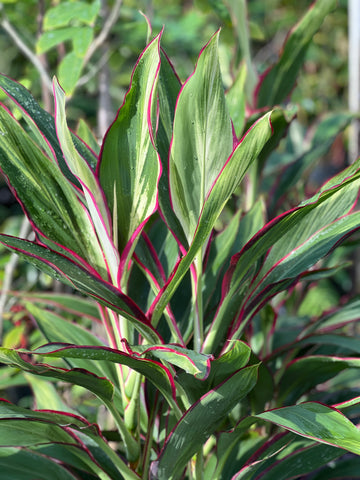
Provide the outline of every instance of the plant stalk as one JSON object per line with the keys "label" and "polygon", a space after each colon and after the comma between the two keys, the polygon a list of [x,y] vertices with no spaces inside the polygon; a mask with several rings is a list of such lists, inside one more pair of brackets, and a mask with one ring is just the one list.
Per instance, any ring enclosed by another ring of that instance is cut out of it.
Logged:
{"label": "plant stalk", "polygon": [[196,282],[192,276],[192,284],[193,294],[195,299],[194,312],[194,350],[200,353],[204,339],[203,326],[203,308],[202,285],[202,251],[201,249],[195,259]]}

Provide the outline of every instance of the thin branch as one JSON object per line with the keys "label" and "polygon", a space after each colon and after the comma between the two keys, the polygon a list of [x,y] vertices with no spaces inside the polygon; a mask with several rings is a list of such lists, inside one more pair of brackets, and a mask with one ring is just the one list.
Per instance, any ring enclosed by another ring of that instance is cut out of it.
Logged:
{"label": "thin branch", "polygon": [[107,63],[111,55],[110,52],[107,51],[104,55],[103,54],[97,64],[88,66],[88,72],[82,76],[80,78],[77,83],[78,88],[79,87],[85,85],[94,77],[98,74]]}
{"label": "thin branch", "polygon": [[[14,274],[19,258],[16,253],[12,253],[8,262],[4,270],[4,276],[1,294],[0,297],[0,341],[2,340],[3,326],[3,317],[4,313],[9,290],[10,290],[13,279]],[[20,238],[27,238],[31,230],[31,226],[30,223],[26,217],[24,217],[20,230],[19,235]]]}
{"label": "thin branch", "polygon": [[120,9],[122,2],[122,0],[116,0],[116,1],[110,13],[105,22],[101,31],[91,44],[85,56],[83,61],[84,65],[88,62],[97,49],[106,41],[111,29],[116,22],[118,18]]}
{"label": "thin branch", "polygon": [[26,56],[39,72],[44,83],[49,90],[52,91],[52,83],[50,78],[47,72],[39,58],[29,48],[23,41],[20,37],[18,33],[8,20],[3,11],[3,7],[0,3],[0,13],[2,10],[2,16],[1,20],[0,25],[9,35],[22,53]]}

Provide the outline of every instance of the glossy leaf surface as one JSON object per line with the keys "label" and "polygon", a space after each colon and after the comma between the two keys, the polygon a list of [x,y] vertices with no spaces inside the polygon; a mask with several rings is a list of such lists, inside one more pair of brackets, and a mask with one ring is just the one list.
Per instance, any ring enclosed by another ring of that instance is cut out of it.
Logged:
{"label": "glossy leaf surface", "polygon": [[164,447],[158,460],[153,464],[152,471],[154,478],[161,480],[167,480],[180,478],[182,470],[185,468],[186,464],[195,453],[200,450],[203,444],[216,429],[230,410],[245,396],[249,393],[256,383],[257,375],[257,366],[251,366],[238,371],[232,375],[229,379],[222,383],[205,395],[187,411],[166,440]]}
{"label": "glossy leaf surface", "polygon": [[202,51],[193,74],[182,87],[176,105],[172,139],[169,158],[169,180],[172,204],[175,212],[183,228],[189,244],[193,238],[204,202],[209,192],[232,150],[233,144],[231,123],[225,100],[218,57],[218,34],[216,34]]}
{"label": "glossy leaf surface", "polygon": [[89,271],[87,271],[67,258],[59,254],[41,246],[27,241],[4,235],[0,235],[0,242],[8,248],[15,250],[19,255],[24,257],[38,268],[54,278],[90,296],[100,303],[120,313],[134,323],[144,336],[155,343],[159,342],[159,337],[155,330],[150,326],[145,316],[132,300],[111,284],[104,281]]}
{"label": "glossy leaf surface", "polygon": [[356,454],[360,455],[360,432],[355,425],[337,410],[315,402],[310,402],[301,404],[277,409],[265,412],[255,417],[266,420],[274,423],[298,434],[317,441],[342,448]]}
{"label": "glossy leaf surface", "polygon": [[132,75],[131,85],[126,95],[124,102],[106,135],[103,144],[98,169],[99,177],[112,213],[116,207],[118,223],[118,242],[120,253],[124,250],[131,238],[139,232],[139,228],[154,211],[157,203],[157,188],[160,172],[160,163],[153,142],[154,115],[156,106],[156,89],[160,67],[159,34],[149,45],[140,57]]}

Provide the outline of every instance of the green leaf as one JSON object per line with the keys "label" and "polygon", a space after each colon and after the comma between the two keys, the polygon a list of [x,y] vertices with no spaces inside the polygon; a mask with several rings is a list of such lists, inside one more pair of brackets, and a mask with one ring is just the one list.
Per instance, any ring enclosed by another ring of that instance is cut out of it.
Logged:
{"label": "green leaf", "polygon": [[[72,255],[71,250],[89,262],[96,270],[105,274],[104,260],[97,240],[94,236],[94,230],[89,218],[73,188],[61,172],[57,165],[42,153],[11,115],[4,108],[0,108],[0,130],[3,134],[0,140],[0,166],[25,209],[31,221],[41,235],[44,243],[50,244],[66,254]],[[66,247],[67,251],[58,246],[53,243]]]}
{"label": "green leaf", "polygon": [[[280,284],[276,290],[271,292],[272,296],[277,291],[279,292],[286,288],[286,283],[281,284],[282,280],[294,279],[313,265],[319,260],[329,253],[332,248],[343,240],[348,235],[360,227],[360,212],[343,217],[331,223],[324,228],[312,234],[308,239],[301,243],[301,233],[294,237],[290,238],[285,234],[282,240],[274,248],[279,255],[282,247],[284,247],[281,255],[286,254],[283,258],[275,262],[271,250],[262,270],[260,271],[259,276],[262,280],[252,294],[251,298],[256,298],[257,304],[262,301],[260,290],[265,291],[265,289],[269,290],[269,286]],[[326,219],[326,213],[321,217],[323,209],[320,208],[318,214],[316,209],[313,210],[315,215],[310,215],[309,220],[313,219],[312,225],[307,222],[299,222],[304,227],[305,232],[322,224],[317,221],[316,213],[322,219]],[[335,195],[334,202],[333,211],[336,212],[335,202],[341,205],[341,201],[346,195],[341,196]],[[299,246],[287,253],[287,248],[290,247],[293,239],[299,242]],[[272,262],[274,267],[267,271],[266,270]],[[288,244],[284,243],[288,238]]]}
{"label": "green leaf", "polygon": [[44,19],[44,30],[50,30],[68,25],[71,22],[80,22],[89,25],[93,24],[100,10],[101,4],[100,0],[95,0],[91,3],[90,3],[79,0],[75,2],[62,2],[55,6],[47,10]]}
{"label": "green leaf", "polygon": [[59,81],[66,93],[69,97],[73,92],[80,77],[82,69],[82,61],[79,57],[75,52],[71,52],[66,54],[60,63],[58,71]]}
{"label": "green leaf", "polygon": [[50,476],[52,480],[77,480],[77,477],[70,473],[70,471],[54,461],[36,452],[12,447],[2,447],[0,450],[0,466],[1,474],[4,479],[29,480],[33,480],[35,478],[39,480],[48,480]]}
{"label": "green leaf", "polygon": [[134,304],[132,300],[111,284],[106,282],[89,271],[84,269],[64,256],[46,248],[21,239],[0,234],[0,242],[8,248],[15,251],[21,256],[52,277],[68,285],[93,298],[100,303],[119,313],[132,322],[137,330],[151,343],[161,343],[159,336],[149,323],[143,312]]}
{"label": "green leaf", "polygon": [[[268,251],[262,270],[263,277],[259,274],[258,279],[263,278],[267,281],[267,273],[282,259],[286,258],[291,262],[291,255],[285,256],[298,246],[325,226],[330,224],[326,234],[331,234],[333,220],[344,215],[351,209],[355,201],[358,187],[357,183],[360,177],[359,162],[355,163],[334,177],[323,186],[316,195],[301,204],[297,207],[275,218],[256,234],[232,260],[232,264],[225,279],[227,285],[224,289],[224,296],[216,315],[216,319],[205,343],[203,352],[209,352],[227,328],[224,318],[232,320],[240,307],[243,295],[247,294],[249,279],[256,273],[256,263],[262,260],[262,256]],[[344,233],[345,236],[347,227],[357,229],[358,213],[352,218],[344,217],[334,228],[340,227],[335,233],[335,239],[344,224]],[[292,284],[291,278],[284,277],[283,282],[272,284],[272,291],[266,292],[271,296]],[[237,338],[245,324],[246,318],[240,318],[238,323],[233,327],[233,336]],[[323,247],[321,237],[318,245]],[[239,288],[242,288],[241,295],[239,298]],[[304,269],[310,267],[304,263]],[[235,310],[233,305],[235,300]],[[316,242],[316,234],[314,238]]]}
{"label": "green leaf", "polygon": [[[335,376],[342,371],[351,368],[360,368],[360,359],[354,358],[342,358],[326,356],[308,356],[299,359],[289,364],[280,380],[278,387],[279,391],[279,401],[282,404],[292,404],[301,397],[301,395],[307,392],[312,388],[327,381]],[[312,374],[316,371],[316,375]]]}
{"label": "green leaf", "polygon": [[198,452],[209,437],[219,427],[223,420],[239,401],[249,393],[256,383],[257,377],[257,365],[241,369],[235,373],[229,378],[205,395],[187,411],[170,434],[157,461],[152,463],[152,473],[157,480],[174,480],[180,477],[184,468],[193,455]]}
{"label": "green leaf", "polygon": [[317,0],[300,21],[290,33],[285,44],[280,58],[278,62],[265,76],[260,84],[257,99],[257,107],[261,108],[266,106],[280,104],[291,93],[300,69],[303,63],[307,49],[312,41],[315,34],[320,27],[326,15],[327,15],[336,8],[336,0]]}
{"label": "green leaf", "polygon": [[100,147],[91,129],[82,117],[79,121],[76,132],[79,137],[94,151],[96,155],[98,155],[100,151]]}
{"label": "green leaf", "polygon": [[278,184],[274,192],[273,198],[271,200],[271,205],[275,206],[276,204],[286,192],[288,192],[303,178],[306,171],[310,166],[314,168],[317,161],[329,150],[335,139],[349,124],[353,118],[353,114],[347,113],[328,114],[316,125],[316,129],[310,145],[306,150],[299,155],[296,155],[294,160],[282,173]]}
{"label": "green leaf", "polygon": [[230,156],[209,193],[205,201],[194,237],[187,253],[178,264],[173,275],[154,301],[149,313],[152,314],[152,324],[156,326],[162,313],[179,284],[191,265],[197,253],[208,238],[217,219],[228,200],[234,192],[243,178],[248,168],[251,164],[257,158],[263,147],[272,135],[271,122],[271,112],[264,116],[253,125]]}
{"label": "green leaf", "polygon": [[181,244],[187,247],[187,241],[180,223],[173,210],[171,203],[169,187],[169,175],[168,160],[169,152],[173,130],[173,123],[177,98],[181,87],[181,83],[174,69],[162,48],[161,51],[161,63],[158,88],[159,102],[159,125],[156,138],[156,142],[162,166],[162,173],[159,181],[158,194],[159,205],[166,222],[173,234]]}
{"label": "green leaf", "polygon": [[293,477],[304,476],[340,457],[344,453],[343,450],[324,444],[316,444],[305,439],[300,439],[289,432],[285,435],[280,437],[278,442],[273,438],[268,443],[264,449],[259,449],[252,458],[252,462],[244,467],[232,477],[232,480],[252,480],[256,477],[262,480],[289,480],[289,471]]}
{"label": "green leaf", "polygon": [[56,101],[55,116],[56,128],[60,146],[66,161],[70,170],[78,180],[82,187],[86,203],[94,226],[102,248],[102,255],[106,260],[110,275],[114,284],[116,284],[118,275],[119,257],[118,252],[112,240],[112,231],[111,220],[105,200],[104,193],[100,185],[97,177],[89,165],[76,149],[66,122],[65,103],[65,94],[56,80],[54,82],[54,93]]}
{"label": "green leaf", "polygon": [[[230,266],[231,257],[237,253],[250,239],[255,233],[263,227],[265,221],[264,218],[265,207],[263,199],[261,197],[246,214],[240,217],[241,212],[236,213],[229,222],[227,226],[212,240],[208,259],[204,277],[204,291],[203,295],[205,302],[208,298],[209,305],[207,311],[215,311],[221,298],[221,288],[224,271],[229,264]],[[209,314],[210,319],[213,316]],[[214,292],[215,287],[217,294]]]}
{"label": "green leaf", "polygon": [[[0,87],[14,104],[21,108],[24,113],[24,118],[32,132],[39,146],[45,151],[49,158],[53,158],[54,154],[58,164],[64,175],[72,182],[76,182],[75,178],[70,172],[64,160],[56,134],[54,118],[47,112],[40,107],[25,87],[18,83],[3,75],[0,75]],[[80,141],[78,137],[72,133],[72,138],[76,148],[79,152],[87,161],[94,170],[97,162],[97,156],[88,147],[84,142]]]}
{"label": "green leaf", "polygon": [[[55,313],[43,308],[39,308],[29,302],[24,305],[28,311],[34,318],[41,331],[44,335],[47,341],[53,343],[70,343],[76,345],[102,346],[105,344],[100,339],[96,337],[89,331],[72,322],[66,320]],[[98,362],[80,359],[75,362],[70,362],[71,368],[81,368],[86,369],[99,376],[105,377],[116,385],[118,381],[117,374],[113,365],[106,362]]]}
{"label": "green leaf", "polygon": [[355,425],[337,410],[315,402],[309,402],[293,406],[281,408],[269,411],[256,415],[257,418],[264,419],[307,438],[313,439],[319,442],[342,448],[356,454],[360,455],[360,432]]}
{"label": "green leaf", "polygon": [[173,405],[173,400],[175,389],[171,372],[165,367],[158,363],[148,359],[136,357],[107,347],[87,346],[79,346],[63,344],[49,344],[38,348],[31,353],[47,357],[85,359],[110,362],[126,365],[145,376],[155,385],[168,401],[170,405]]}
{"label": "green leaf", "polygon": [[25,373],[25,377],[28,383],[32,390],[34,398],[34,404],[37,409],[57,410],[71,413],[75,414],[76,412],[65,404],[62,399],[53,383],[42,378],[38,377],[34,375]]}
{"label": "green leaf", "polygon": [[239,70],[237,74],[234,82],[231,87],[226,93],[226,100],[229,111],[233,124],[237,138],[240,138],[242,132],[244,127],[245,120],[246,95],[244,90],[247,71],[245,63],[242,63]]}
{"label": "green leaf", "polygon": [[183,86],[178,97],[175,113],[172,140],[169,158],[169,178],[171,197],[174,210],[184,230],[189,244],[193,238],[204,203],[217,177],[224,166],[233,148],[232,128],[229,114],[227,110],[218,57],[218,41],[219,33],[216,33],[200,54],[196,68],[193,74]]}
{"label": "green leaf", "polygon": [[231,347],[226,353],[211,361],[211,367],[210,372],[207,378],[203,380],[200,380],[188,374],[183,373],[177,375],[177,381],[184,389],[190,402],[194,403],[216,386],[227,380],[228,378],[239,370],[247,365],[250,357],[251,351],[249,346],[243,342],[239,341],[233,341]]}
{"label": "green leaf", "polygon": [[100,435],[99,429],[96,424],[91,424],[81,417],[62,412],[32,411],[22,408],[3,400],[0,403],[0,445],[7,445],[7,435],[10,431],[9,438],[13,445],[31,447],[51,457],[67,463],[79,469],[96,475],[100,480],[122,480],[123,478],[119,472],[123,474],[130,480],[138,480],[137,475],[113,452]]}
{"label": "green leaf", "polygon": [[206,355],[181,347],[174,345],[147,345],[143,346],[131,346],[131,350],[142,355],[149,355],[164,361],[181,368],[190,374],[203,381],[208,376],[210,369],[210,361],[213,357],[210,355]]}
{"label": "green leaf", "polygon": [[36,46],[37,52],[38,54],[42,54],[53,48],[59,44],[75,38],[77,34],[80,29],[76,27],[70,27],[68,28],[63,28],[55,31],[45,32],[40,36]]}
{"label": "green leaf", "polygon": [[79,58],[84,57],[93,39],[93,29],[89,27],[82,27],[77,29],[77,32],[73,39],[73,44],[74,52]]}
{"label": "green leaf", "polygon": [[155,125],[156,91],[160,65],[159,43],[160,33],[148,46],[141,55],[133,72],[130,88],[114,122],[105,136],[98,168],[100,181],[105,193],[109,207],[112,213],[116,210],[118,222],[118,241],[119,251],[123,252],[129,241],[137,236],[147,219],[156,210],[157,196],[157,188],[160,172],[160,162],[154,146],[153,129]]}
{"label": "green leaf", "polygon": [[[225,4],[229,11],[234,33],[236,35],[239,47],[238,57],[240,57],[244,62],[246,66],[246,71],[245,88],[247,101],[251,106],[253,102],[254,91],[257,81],[257,73],[252,61],[250,49],[250,37],[248,21],[248,9],[246,0],[226,0]],[[239,61],[237,57],[235,61]]]}
{"label": "green leaf", "polygon": [[95,375],[83,370],[72,369],[68,370],[43,364],[33,364],[24,360],[20,352],[0,347],[0,361],[5,364],[22,369],[24,371],[37,375],[58,379],[70,383],[81,386],[92,392],[100,398],[111,402],[113,395],[113,386],[107,379],[98,377]]}
{"label": "green leaf", "polygon": [[350,458],[346,457],[335,463],[337,465],[330,464],[323,470],[313,477],[313,480],[327,480],[331,477],[335,479],[349,479],[356,478],[360,469],[360,457],[352,457]]}
{"label": "green leaf", "polygon": [[69,313],[95,323],[100,322],[100,317],[98,305],[91,299],[82,297],[76,294],[69,294],[50,292],[18,292],[19,294],[15,296],[23,303],[30,302],[37,305],[50,307],[55,309],[64,313]]}

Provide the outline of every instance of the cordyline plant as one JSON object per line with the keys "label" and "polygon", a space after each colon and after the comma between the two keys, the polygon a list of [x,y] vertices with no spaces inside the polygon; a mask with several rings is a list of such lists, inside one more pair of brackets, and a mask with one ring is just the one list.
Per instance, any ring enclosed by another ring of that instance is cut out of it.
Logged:
{"label": "cordyline plant", "polygon": [[[23,86],[1,75],[0,87],[23,113],[22,125],[4,105],[0,110],[0,160],[2,172],[32,225],[36,239],[32,241],[1,234],[0,242],[52,277],[84,295],[17,295],[48,342],[31,350],[0,348],[0,362],[25,372],[40,409],[30,410],[2,400],[0,406],[0,464],[6,478],[116,479],[286,479],[308,474],[349,452],[360,454],[360,431],[341,411],[360,403],[356,395],[334,405],[312,400],[310,391],[343,370],[360,367],[359,349],[352,338],[332,332],[357,318],[356,302],[306,325],[294,325],[292,337],[279,337],[276,320],[281,304],[272,303],[276,294],[290,292],[297,283],[330,275],[317,263],[360,226],[360,212],[353,211],[360,183],[359,161],[326,182],[314,196],[266,222],[264,202],[256,197],[256,182],[268,156],[275,148],[295,114],[279,107],[268,111],[267,106],[280,103],[289,94],[308,43],[334,2],[319,0],[291,33],[278,63],[263,76],[255,91],[251,116],[245,114],[243,92],[232,88],[225,97],[218,60],[218,32],[201,51],[194,73],[182,84],[160,46],[161,33],[153,39],[138,59],[126,97],[97,154],[68,129],[65,114],[65,93],[54,80],[55,119],[41,109]],[[60,408],[47,409],[36,375],[79,386],[95,395],[108,413],[108,428],[103,428],[52,393]],[[245,210],[235,212],[223,230],[214,227],[230,198],[237,193],[248,196]],[[341,121],[321,124],[323,146],[350,122],[350,116],[342,115]],[[337,355],[315,353],[318,344],[335,345]],[[284,171],[290,187],[296,161]],[[69,312],[78,313],[78,323],[69,321]],[[238,189],[245,177],[248,190]],[[341,346],[348,354],[338,354]]]}

